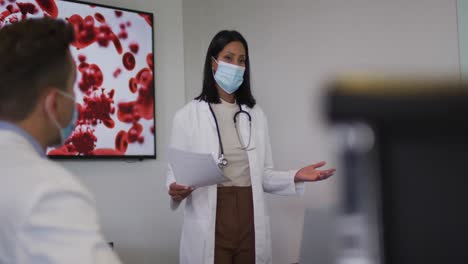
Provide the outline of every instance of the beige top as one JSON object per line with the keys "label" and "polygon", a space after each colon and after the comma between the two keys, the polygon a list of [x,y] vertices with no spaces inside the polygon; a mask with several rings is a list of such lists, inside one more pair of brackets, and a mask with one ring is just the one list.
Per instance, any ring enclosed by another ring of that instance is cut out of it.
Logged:
{"label": "beige top", "polygon": [[231,181],[223,183],[218,186],[225,186],[223,187],[233,186],[244,187],[251,186],[249,162],[246,150],[242,149],[239,140],[233,120],[235,113],[239,111],[239,107],[236,103],[232,104],[221,99],[221,104],[213,104],[211,105],[217,119],[218,123],[224,150],[224,155],[228,162],[228,165],[222,169],[225,176],[231,180]]}

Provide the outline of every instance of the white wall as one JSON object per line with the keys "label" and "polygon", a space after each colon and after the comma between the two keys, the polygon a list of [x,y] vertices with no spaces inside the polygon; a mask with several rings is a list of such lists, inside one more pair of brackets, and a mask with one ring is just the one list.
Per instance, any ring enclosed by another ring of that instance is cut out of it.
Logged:
{"label": "white wall", "polygon": [[[459,67],[457,43],[456,0],[394,0],[390,1],[362,0],[236,0],[183,0],[186,97],[189,101],[201,90],[203,59],[211,38],[221,29],[237,29],[245,36],[250,46],[253,91],[259,103],[268,115],[274,158],[278,169],[296,168],[323,159],[336,163],[330,147],[329,132],[323,117],[322,83],[335,73],[352,70],[367,70],[383,72],[398,72],[459,73]],[[271,208],[274,263],[292,263],[298,260],[304,211],[305,207],[317,208],[337,205],[340,173],[335,178],[321,183],[308,184],[305,197],[299,198],[269,197],[268,201]]]}
{"label": "white wall", "polygon": [[95,162],[82,161],[65,163],[91,190],[95,195],[105,236],[116,243],[116,250],[124,262],[133,264],[178,263],[178,249],[182,219],[181,212],[173,213],[168,206],[168,197],[165,186],[166,155],[165,151],[169,137],[169,133],[174,112],[185,104],[183,50],[182,0],[137,0],[133,1],[117,0],[100,0],[92,2],[146,11],[155,13],[155,46],[156,88],[156,126],[158,159],[131,163],[118,161],[112,162],[105,161]]}

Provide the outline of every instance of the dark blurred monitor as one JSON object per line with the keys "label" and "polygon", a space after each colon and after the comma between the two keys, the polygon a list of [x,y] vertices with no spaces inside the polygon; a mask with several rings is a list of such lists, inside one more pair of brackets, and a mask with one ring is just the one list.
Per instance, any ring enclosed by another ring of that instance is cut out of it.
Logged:
{"label": "dark blurred monitor", "polygon": [[[333,124],[366,124],[372,129],[374,140],[373,149],[364,152],[348,148],[342,156],[348,170],[343,172],[345,176],[343,207],[342,214],[363,214],[377,219],[379,231],[375,240],[381,242],[379,262],[389,264],[467,263],[468,259],[468,185],[468,85],[458,83],[457,81],[397,80],[351,78],[331,83],[327,99],[328,117]],[[362,197],[375,201],[376,214],[372,216],[372,211],[365,207]],[[369,173],[365,173],[366,169],[359,169],[359,165],[375,169]]]}

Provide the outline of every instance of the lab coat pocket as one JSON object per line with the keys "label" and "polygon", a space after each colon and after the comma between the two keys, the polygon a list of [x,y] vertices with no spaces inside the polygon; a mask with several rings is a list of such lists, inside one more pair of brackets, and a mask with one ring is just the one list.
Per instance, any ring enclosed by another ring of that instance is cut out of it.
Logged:
{"label": "lab coat pocket", "polygon": [[202,219],[192,218],[186,217],[184,220],[180,250],[181,262],[179,263],[197,263],[204,264],[204,256],[208,224],[208,220]]}

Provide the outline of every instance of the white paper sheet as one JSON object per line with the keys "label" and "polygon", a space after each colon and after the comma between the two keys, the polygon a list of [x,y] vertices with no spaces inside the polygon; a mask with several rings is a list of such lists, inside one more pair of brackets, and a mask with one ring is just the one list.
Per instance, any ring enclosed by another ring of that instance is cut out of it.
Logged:
{"label": "white paper sheet", "polygon": [[218,184],[228,181],[230,180],[226,177],[225,177],[211,154],[203,154],[184,151],[172,148],[169,148],[169,154],[168,156],[177,184],[181,185],[190,186],[195,188]]}

